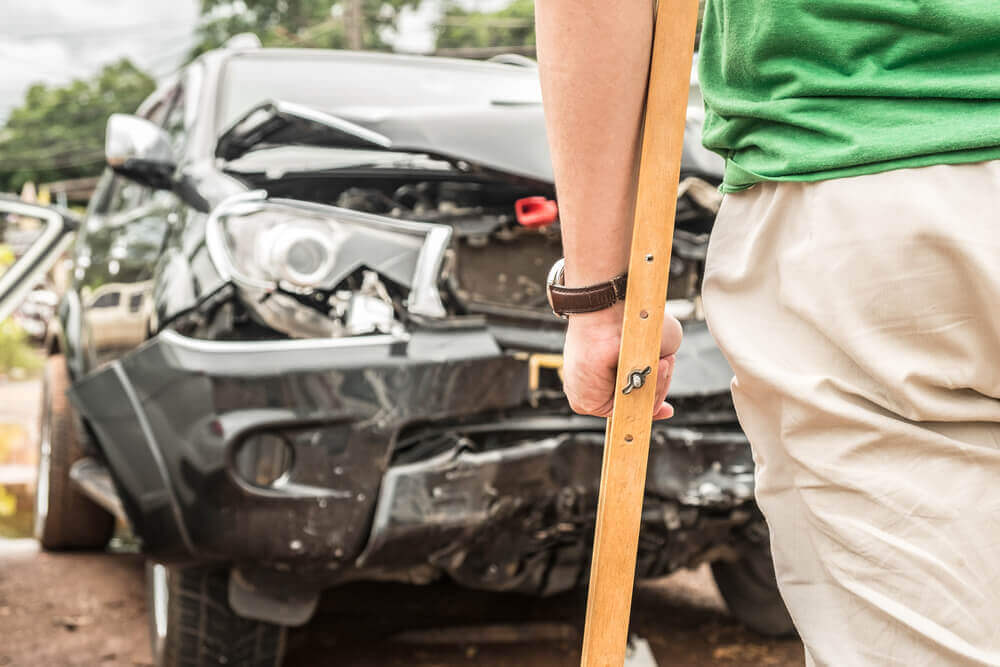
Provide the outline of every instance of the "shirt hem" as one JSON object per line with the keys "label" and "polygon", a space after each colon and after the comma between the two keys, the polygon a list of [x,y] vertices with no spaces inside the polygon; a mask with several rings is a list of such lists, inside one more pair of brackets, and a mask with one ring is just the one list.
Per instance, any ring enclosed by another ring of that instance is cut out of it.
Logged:
{"label": "shirt hem", "polygon": [[727,194],[743,191],[758,183],[771,181],[778,182],[813,182],[867,175],[900,169],[917,168],[945,164],[954,165],[989,161],[1000,159],[1000,146],[987,148],[966,150],[903,158],[873,163],[799,174],[766,175],[755,173],[740,166],[731,159],[727,159],[723,183],[719,187],[720,192]]}

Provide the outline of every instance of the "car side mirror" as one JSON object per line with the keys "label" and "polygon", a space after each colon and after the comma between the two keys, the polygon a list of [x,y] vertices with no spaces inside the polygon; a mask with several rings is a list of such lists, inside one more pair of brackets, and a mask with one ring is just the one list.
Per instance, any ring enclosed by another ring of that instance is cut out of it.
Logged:
{"label": "car side mirror", "polygon": [[105,154],[108,165],[115,171],[136,182],[158,189],[170,189],[172,185],[172,178],[176,165],[169,136],[164,129],[146,119],[137,116],[125,114],[112,114],[107,123]]}

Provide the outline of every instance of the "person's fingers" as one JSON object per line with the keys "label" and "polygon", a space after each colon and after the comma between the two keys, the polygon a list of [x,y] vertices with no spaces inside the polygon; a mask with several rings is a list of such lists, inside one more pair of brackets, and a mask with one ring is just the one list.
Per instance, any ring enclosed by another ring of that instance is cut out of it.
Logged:
{"label": "person's fingers", "polygon": [[661,337],[660,356],[658,367],[655,401],[654,420],[667,419],[673,416],[674,410],[670,404],[665,402],[674,368],[675,362],[675,355],[681,344],[683,336],[683,332],[680,322],[674,317],[666,312],[664,319]]}
{"label": "person's fingers", "polygon": [[[664,402],[668,392],[675,363],[675,355],[672,354],[659,360],[655,380],[655,393],[654,402],[655,408],[654,419],[666,419],[673,415],[673,408]],[[571,406],[578,414],[587,414],[600,417],[609,417],[612,412],[614,398],[613,394],[609,396],[603,391],[598,395],[583,396],[581,400],[570,399]],[[588,386],[592,389],[596,387],[593,385]]]}
{"label": "person's fingers", "polygon": [[588,415],[600,417],[606,417],[610,416],[613,406],[613,384],[610,391],[601,393],[599,396],[592,390],[586,394],[578,396],[567,388],[567,397],[569,401],[570,407],[575,413],[582,415]]}
{"label": "person's fingers", "polygon": [[654,412],[653,419],[654,421],[668,419],[674,415],[674,409],[672,405],[664,401],[663,403],[659,404]]}
{"label": "person's fingers", "polygon": [[566,346],[564,352],[564,390],[572,410],[579,414],[607,417],[612,411],[618,350],[618,338],[598,338],[594,340],[574,329],[568,333]]}
{"label": "person's fingers", "polygon": [[670,382],[674,367],[675,361],[675,355],[672,354],[659,360],[657,369],[656,380],[654,405],[656,408],[656,414],[661,414],[661,409],[669,389]]}
{"label": "person's fingers", "polygon": [[[571,408],[576,413],[609,418],[613,409],[620,331],[616,329],[608,335],[598,329],[573,327],[571,322],[564,350],[564,389]],[[674,354],[681,344],[682,332],[680,323],[673,317],[666,313],[661,338],[660,357],[655,376],[654,419],[665,419],[673,415],[673,408],[665,402],[674,365]]]}
{"label": "person's fingers", "polygon": [[612,413],[613,405],[613,384],[608,392],[600,392],[599,394],[593,390],[578,397],[569,393],[567,393],[571,409],[577,414],[601,417],[608,417]]}
{"label": "person's fingers", "polygon": [[664,358],[677,352],[682,342],[683,332],[680,322],[668,313],[665,313],[661,336],[660,357]]}

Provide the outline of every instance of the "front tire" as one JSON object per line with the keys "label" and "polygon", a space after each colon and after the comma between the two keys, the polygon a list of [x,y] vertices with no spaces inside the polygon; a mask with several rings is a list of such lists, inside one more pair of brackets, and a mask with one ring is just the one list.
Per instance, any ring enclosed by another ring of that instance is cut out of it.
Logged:
{"label": "front tire", "polygon": [[76,489],[69,475],[71,466],[85,456],[66,391],[71,385],[64,355],[53,355],[47,358],[44,372],[39,431],[38,473],[36,479],[34,534],[45,550],[102,549],[113,535],[115,524],[113,516]]}
{"label": "front tire", "polygon": [[747,543],[745,552],[738,561],[714,561],[711,565],[714,580],[731,613],[748,628],[766,637],[789,637],[795,635],[796,630],[778,589],[770,548],[765,537],[761,542]]}
{"label": "front tire", "polygon": [[192,567],[169,566],[147,561],[147,600],[153,661],[156,667],[205,667],[217,665],[248,667],[280,667],[283,661],[287,632],[286,627],[239,617],[228,606],[228,571],[224,568],[196,566]]}

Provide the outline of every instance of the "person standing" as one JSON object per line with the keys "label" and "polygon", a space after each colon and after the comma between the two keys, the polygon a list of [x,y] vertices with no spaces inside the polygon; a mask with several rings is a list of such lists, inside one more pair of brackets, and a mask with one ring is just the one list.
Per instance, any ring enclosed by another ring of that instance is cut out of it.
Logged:
{"label": "person standing", "polygon": [[[734,370],[733,401],[755,454],[757,500],[769,524],[778,585],[805,645],[807,664],[840,667],[880,665],[1000,665],[1000,282],[1000,14],[994,0],[707,0],[698,65],[707,114],[702,141],[725,158],[724,201],[710,241],[703,295],[708,325]],[[603,284],[627,270],[636,157],[654,17],[649,1],[536,0],[538,55],[565,249],[564,285],[573,289]],[[570,315],[564,353],[564,389],[575,412],[604,416],[610,414],[622,317],[621,303],[602,310]],[[667,317],[658,372],[656,419],[673,413],[664,401],[681,327]]]}

